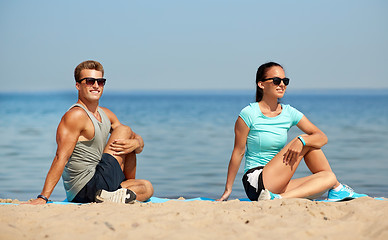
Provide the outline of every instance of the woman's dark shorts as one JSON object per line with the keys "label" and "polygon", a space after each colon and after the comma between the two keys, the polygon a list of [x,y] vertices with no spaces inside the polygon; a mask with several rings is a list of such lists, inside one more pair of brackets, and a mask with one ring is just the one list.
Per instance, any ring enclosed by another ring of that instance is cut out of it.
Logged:
{"label": "woman's dark shorts", "polygon": [[94,175],[90,181],[85,185],[75,197],[72,202],[84,203],[93,202],[95,201],[95,195],[98,190],[103,189],[109,191],[114,191],[122,187],[119,185],[126,179],[124,174],[117,160],[110,154],[104,153],[102,156],[101,160],[96,167],[96,171]]}
{"label": "woman's dark shorts", "polygon": [[245,191],[248,197],[251,201],[257,201],[261,191],[265,189],[264,187],[262,173],[264,166],[258,166],[260,167],[253,168],[247,171],[243,176],[242,180]]}

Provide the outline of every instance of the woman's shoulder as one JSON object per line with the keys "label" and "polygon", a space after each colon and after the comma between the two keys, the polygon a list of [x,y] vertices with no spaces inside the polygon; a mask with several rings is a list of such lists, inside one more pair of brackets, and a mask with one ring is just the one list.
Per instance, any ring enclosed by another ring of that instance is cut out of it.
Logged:
{"label": "woman's shoulder", "polygon": [[256,105],[258,108],[258,104],[256,101],[255,103],[251,103],[242,109],[239,115],[239,118],[240,116],[249,128],[250,128],[253,121],[253,120],[257,114]]}
{"label": "woman's shoulder", "polygon": [[254,103],[251,103],[244,107],[241,111],[242,112],[252,112],[256,110],[258,106],[258,103],[256,102],[252,102]]}
{"label": "woman's shoulder", "polygon": [[282,104],[282,114],[283,112],[288,116],[290,116],[295,119],[298,119],[298,121],[302,118],[304,114],[294,107],[288,104]]}

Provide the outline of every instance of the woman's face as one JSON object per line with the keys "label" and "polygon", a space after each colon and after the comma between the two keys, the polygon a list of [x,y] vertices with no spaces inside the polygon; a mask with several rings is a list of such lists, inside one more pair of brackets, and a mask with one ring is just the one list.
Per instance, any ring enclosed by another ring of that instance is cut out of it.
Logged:
{"label": "woman's face", "polygon": [[[265,81],[259,81],[258,86],[263,89],[263,92],[264,96],[272,96],[277,98],[281,98],[283,97],[287,87],[282,80],[279,85],[275,85],[272,80],[269,80]],[[282,79],[285,78],[285,74],[284,69],[278,66],[275,66],[270,68],[266,71],[265,78],[266,79],[277,77]]]}

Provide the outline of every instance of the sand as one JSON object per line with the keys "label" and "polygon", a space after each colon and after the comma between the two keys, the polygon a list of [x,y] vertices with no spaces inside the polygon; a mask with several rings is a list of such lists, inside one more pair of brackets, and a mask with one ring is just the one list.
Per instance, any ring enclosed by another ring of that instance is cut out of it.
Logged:
{"label": "sand", "polygon": [[242,202],[235,200],[224,202],[196,201],[189,202],[177,201],[170,201],[163,203],[141,203],[137,202],[133,204],[95,203],[80,205],[69,205],[49,204],[36,206],[23,204],[11,205],[0,204],[0,239],[116,239],[266,239],[388,239],[388,201],[365,197],[351,201],[334,203],[314,202],[303,199],[285,199],[257,202]]}

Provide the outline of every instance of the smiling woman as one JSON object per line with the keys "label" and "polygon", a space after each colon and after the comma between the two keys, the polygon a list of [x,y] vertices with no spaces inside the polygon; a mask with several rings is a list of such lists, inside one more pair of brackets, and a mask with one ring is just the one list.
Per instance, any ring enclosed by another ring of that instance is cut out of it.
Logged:
{"label": "smiling woman", "polygon": [[[306,118],[301,112],[289,105],[279,103],[279,99],[283,97],[289,83],[289,79],[285,77],[285,73],[281,64],[270,62],[260,66],[257,71],[256,78],[256,102],[249,105],[242,110],[235,124],[235,143],[229,165],[226,185],[224,193],[219,200],[227,200],[231,193],[233,184],[244,154],[246,158],[245,164],[244,175],[242,180],[246,193],[250,200],[261,200],[279,198],[291,198],[300,197],[311,198],[329,190],[329,200],[335,201],[350,197],[355,198],[367,195],[357,194],[350,188],[339,183],[321,149],[327,142],[327,136]],[[292,179],[298,166],[303,158],[312,174],[303,178]],[[295,125],[305,133],[294,138],[286,146],[288,130]]]}
{"label": "smiling woman", "polygon": [[[285,74],[283,69],[281,65],[274,62],[270,62],[265,64],[264,64],[257,70],[256,77],[256,102],[260,102],[262,100],[264,92],[264,88],[259,86],[259,85],[263,86],[262,83],[273,79],[273,78],[280,79],[285,78]],[[275,80],[271,81],[276,85],[280,85],[281,81]],[[287,78],[286,78],[287,80],[283,81],[283,82],[286,87],[289,83],[289,79]],[[266,78],[266,76],[270,76],[270,75],[274,77],[272,78]],[[283,95],[279,97],[279,98],[283,97]]]}

